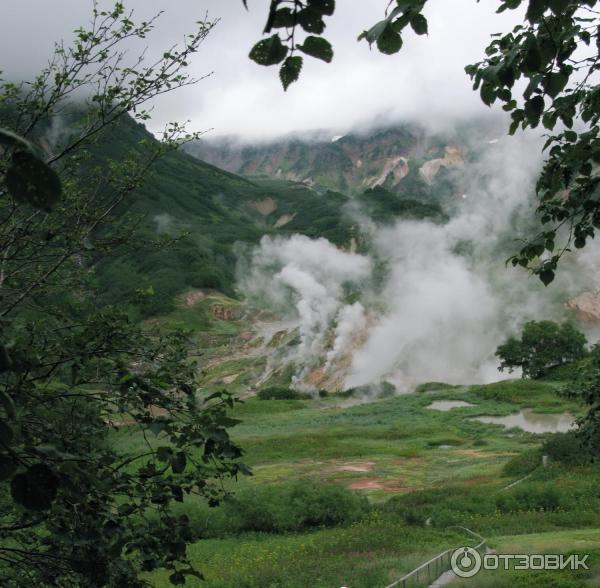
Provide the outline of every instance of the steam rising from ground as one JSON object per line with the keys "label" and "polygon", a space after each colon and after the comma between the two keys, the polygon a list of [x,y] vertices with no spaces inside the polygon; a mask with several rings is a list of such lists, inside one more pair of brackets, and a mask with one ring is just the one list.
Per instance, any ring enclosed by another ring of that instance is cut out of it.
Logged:
{"label": "steam rising from ground", "polygon": [[[299,318],[300,343],[287,359],[299,366],[295,376],[295,383],[299,384],[304,376],[319,363],[320,359],[325,353],[325,343],[329,328],[339,313],[341,325],[345,325],[356,310],[343,304],[344,287],[360,284],[368,278],[371,272],[371,261],[366,257],[341,251],[324,238],[313,240],[301,235],[295,235],[288,239],[264,237],[252,256],[250,272],[243,278],[243,285],[246,291],[259,298],[273,308],[281,310],[293,306]],[[343,327],[338,337],[347,337],[347,327]]]}
{"label": "steam rising from ground", "polygon": [[[340,368],[340,358],[351,357],[342,367],[346,388],[390,381],[401,390],[408,390],[417,383],[434,380],[456,383],[471,383],[499,379],[494,351],[503,338],[516,332],[526,320],[556,318],[564,314],[564,299],[586,287],[587,275],[566,264],[550,289],[524,272],[505,267],[504,260],[519,247],[514,241],[521,231],[532,234],[534,183],[541,166],[541,147],[538,137],[505,138],[481,143],[477,159],[465,168],[462,183],[466,196],[456,202],[451,220],[443,225],[425,221],[399,221],[393,226],[377,227],[368,219],[361,219],[363,231],[371,232],[373,259],[341,251],[324,239],[314,240],[296,235],[287,240],[264,238],[253,254],[250,272],[243,281],[245,289],[283,310],[292,303],[300,322],[300,343],[293,358],[298,367],[295,383],[300,384],[310,370],[320,365],[330,371]],[[376,292],[369,290],[369,275],[376,259],[385,261],[389,269],[384,285]],[[362,286],[361,302],[344,304],[346,286]],[[374,299],[380,308],[375,321],[365,310]],[[589,265],[596,256],[590,249],[580,263]],[[361,333],[362,345],[356,349],[357,333]]]}

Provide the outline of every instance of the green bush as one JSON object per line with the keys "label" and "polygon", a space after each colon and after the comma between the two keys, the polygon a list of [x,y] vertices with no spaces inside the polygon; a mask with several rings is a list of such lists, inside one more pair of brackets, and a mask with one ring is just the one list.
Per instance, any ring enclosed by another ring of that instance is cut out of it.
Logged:
{"label": "green bush", "polygon": [[526,451],[510,459],[503,467],[503,474],[507,476],[525,476],[541,465],[542,459],[542,452],[538,449]]}
{"label": "green bush", "polygon": [[261,400],[296,400],[309,399],[312,397],[306,393],[302,393],[292,389],[284,387],[273,386],[273,387],[264,388],[257,393],[257,398]]}
{"label": "green bush", "polygon": [[533,483],[523,483],[516,487],[514,492],[498,495],[496,499],[496,506],[502,512],[531,511],[537,510],[552,511],[558,510],[565,502],[559,491],[554,487],[547,484]]}
{"label": "green bush", "polygon": [[247,488],[240,491],[215,508],[209,509],[202,506],[195,512],[190,512],[191,525],[197,537],[211,537],[252,532],[259,532],[279,534],[302,531],[313,528],[345,525],[361,519],[369,513],[370,507],[367,498],[338,485],[323,485],[302,481],[287,484]]}
{"label": "green bush", "polygon": [[564,433],[556,433],[546,440],[542,446],[542,453],[549,456],[550,461],[554,461],[568,465],[582,465],[592,462],[592,457],[588,448],[582,444],[576,432],[571,431]]}

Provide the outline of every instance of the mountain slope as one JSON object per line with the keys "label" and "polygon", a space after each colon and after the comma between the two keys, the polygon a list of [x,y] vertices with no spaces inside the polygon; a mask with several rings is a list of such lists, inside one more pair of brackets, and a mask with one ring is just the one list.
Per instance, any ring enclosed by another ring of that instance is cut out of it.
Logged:
{"label": "mountain slope", "polygon": [[[286,234],[297,232],[313,236],[323,236],[341,246],[350,244],[351,222],[345,218],[342,209],[348,198],[340,194],[317,192],[304,185],[288,182],[254,182],[219,169],[180,151],[174,151],[159,159],[143,186],[117,212],[116,222],[122,223],[127,218],[142,218],[138,234],[142,243],[158,240],[167,236],[181,236],[174,247],[125,249],[117,251],[117,255],[98,264],[96,270],[102,295],[106,302],[120,302],[130,297],[138,289],[153,288],[155,294],[146,305],[145,313],[152,314],[170,309],[175,294],[187,288],[214,288],[232,294],[235,277],[236,258],[233,247],[237,243],[257,243],[264,234]],[[94,161],[102,166],[111,160],[122,161],[131,154],[142,154],[147,147],[142,143],[156,141],[142,126],[127,117],[110,130],[94,148]]]}
{"label": "mountain slope", "polygon": [[265,176],[302,182],[308,185],[355,195],[367,189],[382,187],[392,192],[420,200],[444,199],[453,196],[460,189],[452,182],[454,174],[476,155],[475,145],[495,136],[497,126],[477,121],[446,133],[433,133],[415,125],[407,124],[373,130],[367,133],[352,133],[339,137],[321,133],[317,136],[292,136],[269,143],[243,144],[231,137],[212,140],[201,140],[187,145],[186,150],[198,158],[211,163],[223,169],[249,177]]}

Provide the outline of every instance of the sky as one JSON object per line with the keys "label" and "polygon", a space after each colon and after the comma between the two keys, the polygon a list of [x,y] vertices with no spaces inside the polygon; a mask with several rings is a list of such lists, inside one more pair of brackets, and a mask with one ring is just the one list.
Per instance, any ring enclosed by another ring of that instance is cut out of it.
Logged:
{"label": "sky", "polygon": [[[491,34],[508,30],[521,18],[518,13],[508,11],[499,15],[494,12],[497,2],[468,0],[429,0],[425,13],[429,20],[429,37],[420,37],[408,32],[401,54],[386,56],[356,40],[358,34],[378,21],[384,13],[387,0],[338,0],[335,15],[328,19],[325,35],[334,46],[335,56],[330,65],[308,57],[300,80],[284,93],[279,82],[277,68],[259,66],[248,59],[248,51],[262,36],[269,0],[248,0],[248,13],[239,0],[125,0],[126,7],[134,11],[134,20],[143,20],[164,9],[163,14],[154,33],[146,39],[150,54],[159,55],[194,29],[194,23],[205,18],[220,20],[190,64],[190,71],[194,76],[212,75],[195,86],[184,88],[157,100],[150,128],[158,130],[165,122],[190,120],[192,130],[211,130],[211,135],[237,135],[250,140],[268,138],[292,132],[326,129],[342,133],[354,128],[387,122],[415,121],[434,126],[489,113],[472,88],[463,66],[482,59]],[[74,29],[90,20],[92,0],[2,0],[0,24],[0,55],[5,56],[0,65],[6,79],[28,79],[45,64],[56,39],[71,40]],[[112,6],[111,0],[100,0],[100,6]]]}

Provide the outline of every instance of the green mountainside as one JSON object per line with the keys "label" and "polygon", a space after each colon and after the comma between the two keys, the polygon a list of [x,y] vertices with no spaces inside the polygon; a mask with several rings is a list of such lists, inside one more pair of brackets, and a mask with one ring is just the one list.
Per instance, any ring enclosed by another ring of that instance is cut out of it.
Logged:
{"label": "green mountainside", "polygon": [[[255,244],[264,235],[287,235],[298,233],[313,237],[324,237],[340,247],[350,248],[355,231],[353,218],[345,209],[351,197],[325,189],[318,189],[295,181],[262,177],[249,179],[227,172],[179,150],[168,153],[158,160],[145,182],[117,212],[118,223],[130,218],[139,219],[140,247],[124,249],[96,266],[100,294],[105,302],[114,303],[130,300],[136,291],[152,288],[154,295],[143,303],[142,312],[146,316],[169,311],[177,294],[189,288],[212,288],[234,296],[236,261],[235,248],[238,243]],[[441,209],[434,201],[425,203],[390,192],[379,186],[357,196],[356,200],[367,213],[379,222],[399,216],[444,218]],[[93,160],[99,164],[111,160],[121,161],[133,154],[142,155],[156,139],[140,124],[127,117],[102,137],[94,148]],[[168,247],[147,246],[167,236],[178,237],[177,243]]]}

